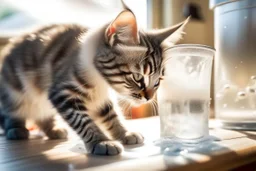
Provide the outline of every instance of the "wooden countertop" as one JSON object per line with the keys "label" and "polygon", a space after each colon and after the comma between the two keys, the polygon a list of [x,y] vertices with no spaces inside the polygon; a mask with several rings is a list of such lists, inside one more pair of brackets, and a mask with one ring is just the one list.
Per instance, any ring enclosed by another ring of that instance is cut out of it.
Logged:
{"label": "wooden countertop", "polygon": [[[131,120],[127,121],[127,125],[133,129],[142,132],[145,138],[145,144],[141,146],[126,146],[124,152],[119,156],[110,157],[87,155],[85,150],[81,142],[75,134],[71,133],[68,141],[64,140],[47,140],[40,138],[36,138],[32,136],[31,140],[17,141],[9,141],[5,140],[4,136],[0,136],[0,170],[4,171],[43,170],[59,170],[63,171],[68,170],[109,170],[113,171],[126,170],[205,170],[227,170],[250,164],[250,168],[256,169],[256,160],[256,132],[242,132],[212,128],[210,130],[210,134],[215,137],[214,145],[210,146],[207,150],[191,152],[192,153],[183,153],[179,155],[174,155],[164,154],[161,148],[153,145],[153,141],[159,138],[159,117],[152,117],[150,118]],[[214,127],[215,120],[210,121],[210,127]]]}

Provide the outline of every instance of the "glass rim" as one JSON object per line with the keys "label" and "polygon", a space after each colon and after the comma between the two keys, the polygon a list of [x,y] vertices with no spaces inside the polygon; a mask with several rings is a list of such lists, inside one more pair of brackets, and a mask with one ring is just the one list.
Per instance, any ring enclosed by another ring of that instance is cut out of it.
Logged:
{"label": "glass rim", "polygon": [[177,44],[179,45],[175,45],[166,49],[165,50],[165,51],[174,49],[183,48],[194,48],[208,50],[214,53],[216,52],[216,49],[207,45],[199,44]]}

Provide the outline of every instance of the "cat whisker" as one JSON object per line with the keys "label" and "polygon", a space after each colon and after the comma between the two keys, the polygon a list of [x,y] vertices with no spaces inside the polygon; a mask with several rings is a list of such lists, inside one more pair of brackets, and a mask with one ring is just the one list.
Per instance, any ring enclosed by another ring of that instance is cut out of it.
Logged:
{"label": "cat whisker", "polygon": [[157,107],[157,101],[154,99],[152,99],[149,103],[151,108],[153,109],[153,116],[157,116],[158,114],[157,113],[157,109],[158,105]]}

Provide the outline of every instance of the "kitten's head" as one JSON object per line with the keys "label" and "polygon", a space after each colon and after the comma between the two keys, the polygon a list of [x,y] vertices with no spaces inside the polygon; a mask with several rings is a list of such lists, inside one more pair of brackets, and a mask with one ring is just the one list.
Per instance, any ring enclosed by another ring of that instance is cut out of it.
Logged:
{"label": "kitten's head", "polygon": [[132,11],[128,9],[126,9],[120,13],[113,22],[109,24],[105,31],[105,48],[107,49],[102,57],[98,58],[98,69],[112,87],[115,90],[120,94],[138,104],[144,103],[153,98],[163,76],[164,70],[164,54],[163,56],[164,49],[173,45],[182,38],[183,30],[184,27],[188,21],[181,23],[170,28],[150,31],[139,31],[137,26],[136,19]]}

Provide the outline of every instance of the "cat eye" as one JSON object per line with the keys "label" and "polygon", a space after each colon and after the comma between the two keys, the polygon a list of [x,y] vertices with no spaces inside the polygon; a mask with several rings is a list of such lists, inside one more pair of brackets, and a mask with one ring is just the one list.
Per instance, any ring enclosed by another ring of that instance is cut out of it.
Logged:
{"label": "cat eye", "polygon": [[133,78],[136,82],[140,82],[143,76],[142,75],[138,73],[134,73],[133,75],[132,73]]}
{"label": "cat eye", "polygon": [[154,86],[155,88],[159,86],[160,84],[160,79],[159,79],[155,82]]}

